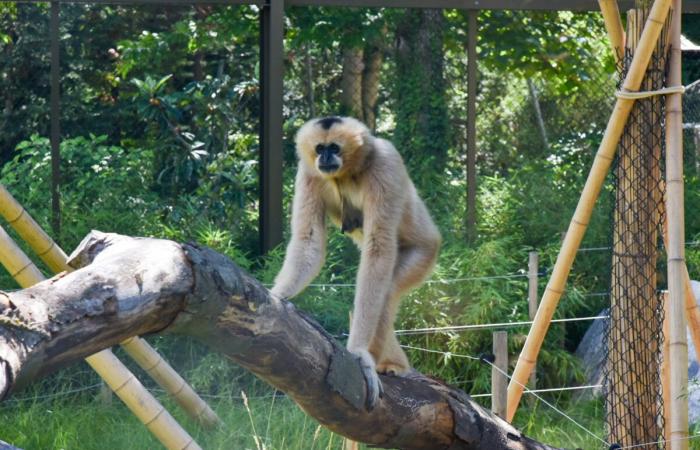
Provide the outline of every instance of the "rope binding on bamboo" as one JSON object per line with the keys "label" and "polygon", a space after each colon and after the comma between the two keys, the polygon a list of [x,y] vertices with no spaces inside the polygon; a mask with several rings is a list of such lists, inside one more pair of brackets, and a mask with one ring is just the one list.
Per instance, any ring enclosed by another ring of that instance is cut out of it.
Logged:
{"label": "rope binding on bamboo", "polygon": [[615,94],[616,97],[620,99],[633,100],[648,98],[653,96],[662,95],[680,94],[684,94],[686,90],[684,86],[680,85],[681,86],[673,86],[651,91],[641,91],[635,92],[624,90],[618,90]]}

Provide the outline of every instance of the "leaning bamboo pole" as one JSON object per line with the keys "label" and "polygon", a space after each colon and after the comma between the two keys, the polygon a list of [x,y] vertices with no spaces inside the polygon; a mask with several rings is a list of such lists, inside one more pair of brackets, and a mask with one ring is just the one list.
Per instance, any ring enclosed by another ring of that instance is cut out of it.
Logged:
{"label": "leaning bamboo pole", "polygon": [[210,407],[178,373],[165,361],[161,355],[144,340],[135,336],[120,343],[123,348],[167,393],[194,419],[206,427],[212,428],[221,424],[220,419]]}
{"label": "leaning bamboo pole", "polygon": [[[686,332],[687,323],[685,315],[685,270],[684,247],[685,242],[684,215],[682,126],[682,105],[681,94],[673,94],[666,97],[666,168],[668,235],[669,244],[667,248],[668,266],[668,282],[670,305],[670,340],[671,416],[670,437],[672,450],[688,450],[688,371],[688,354]],[[681,86],[681,57],[680,36],[682,4],[680,0],[673,0],[674,9],[671,30],[671,40],[672,44],[667,79],[668,86]]]}
{"label": "leaning bamboo pole", "polygon": [[[507,420],[512,421],[545,336],[557,305],[564,291],[567,278],[591,216],[592,211],[614,156],[617,146],[634,103],[634,99],[618,98],[586,182],[560,251],[551,276],[544,293],[533,324],[517,362],[508,390],[508,399]],[[671,0],[656,0],[652,7],[627,75],[623,84],[623,90],[634,92],[638,90],[670,8]]]}
{"label": "leaning bamboo pole", "polygon": [[[127,353],[194,419],[206,427],[214,427],[221,423],[219,418],[209,406],[179,374],[144,340],[138,337],[133,337],[121,343]],[[67,264],[67,257],[64,252],[11,194],[4,185],[0,184],[0,213],[20,236],[47,265],[55,273],[74,270]]]}
{"label": "leaning bamboo pole", "polygon": [[617,0],[599,0],[598,2],[603,16],[605,25],[608,35],[612,52],[618,65],[621,62],[624,52],[625,43],[624,34],[621,18],[617,2]]}
{"label": "leaning bamboo pole", "polygon": [[[111,350],[107,349],[86,358],[86,362],[94,369],[137,417],[154,435],[165,447],[171,450],[193,450],[201,448],[158,401],[151,395],[139,381],[113,354]],[[17,245],[2,227],[0,227],[0,263],[14,276],[16,267],[23,267],[24,276],[15,278],[21,287],[25,288],[42,281],[46,278]]]}

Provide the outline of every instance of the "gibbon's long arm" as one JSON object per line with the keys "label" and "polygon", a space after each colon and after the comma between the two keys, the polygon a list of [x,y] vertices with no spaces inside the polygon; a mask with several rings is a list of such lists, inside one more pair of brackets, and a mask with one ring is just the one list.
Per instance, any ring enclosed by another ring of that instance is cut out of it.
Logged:
{"label": "gibbon's long arm", "polygon": [[372,410],[382,392],[382,387],[376,372],[375,362],[369,351],[370,343],[375,335],[388,298],[398,251],[398,224],[401,218],[402,197],[399,189],[389,186],[380,178],[384,175],[377,170],[368,175],[368,186],[364,209],[363,238],[351,326],[347,346],[349,351],[359,356],[362,369],[367,381],[367,407]]}
{"label": "gibbon's long arm", "polygon": [[325,259],[326,243],[325,208],[320,193],[322,180],[309,176],[301,166],[297,172],[295,183],[295,192],[293,200],[291,227],[292,236],[286,252],[283,266],[276,278],[271,292],[280,298],[288,299],[295,296],[309,284],[318,273]]}

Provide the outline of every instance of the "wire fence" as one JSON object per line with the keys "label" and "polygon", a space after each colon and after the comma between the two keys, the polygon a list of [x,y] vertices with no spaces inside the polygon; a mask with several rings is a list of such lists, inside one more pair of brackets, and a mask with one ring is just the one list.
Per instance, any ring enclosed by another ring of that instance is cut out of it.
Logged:
{"label": "wire fence", "polygon": [[[664,133],[659,124],[664,120],[664,96],[653,96],[635,102],[620,143],[614,164],[614,207],[612,217],[612,273],[611,278],[610,317],[607,329],[607,352],[605,397],[610,441],[624,447],[664,439],[664,405],[661,393],[660,367],[663,315],[663,304],[657,290],[656,274],[660,272],[660,249],[664,217],[664,185],[662,181],[664,150]],[[660,41],[652,57],[640,90],[651,91],[663,88],[666,68],[666,33],[662,32]],[[627,23],[629,36],[639,37],[648,9],[630,11]],[[622,80],[632,60],[634,50],[626,47],[621,65]],[[655,444],[653,448],[665,448],[664,444]]]}

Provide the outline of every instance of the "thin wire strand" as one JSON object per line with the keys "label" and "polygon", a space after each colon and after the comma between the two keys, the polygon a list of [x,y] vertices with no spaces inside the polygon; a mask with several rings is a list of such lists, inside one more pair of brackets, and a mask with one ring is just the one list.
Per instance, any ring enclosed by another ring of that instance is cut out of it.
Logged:
{"label": "thin wire strand", "polygon": [[482,361],[486,363],[510,380],[524,388],[524,391],[534,396],[562,416],[594,438],[609,447],[611,445],[603,439],[592,432],[565,413],[536,393],[530,390],[524,385],[515,380],[507,373],[486,359],[479,358],[468,355],[457,354],[450,352],[446,352],[418,347],[401,345],[403,346],[401,347],[424,351],[430,353],[439,353],[456,357],[461,357],[473,360]]}
{"label": "thin wire strand", "polygon": [[[436,279],[428,280],[423,284],[447,284],[468,281],[485,281],[499,279],[528,278],[528,273],[518,273],[489,276],[466,277],[456,278]],[[307,286],[310,287],[332,287],[344,288],[355,287],[356,283],[312,283]],[[597,247],[578,248],[577,252],[587,252],[606,251],[612,248],[609,246],[601,246]],[[687,246],[695,246],[700,245],[700,241],[689,241],[684,244]],[[273,286],[273,283],[263,283],[264,286],[269,287]]]}
{"label": "thin wire strand", "polygon": [[[604,385],[587,385],[585,386],[581,386],[563,387],[557,388],[539,389],[531,390],[532,393],[544,393],[559,392],[570,391],[600,388]],[[490,393],[484,394],[469,394],[473,398],[490,397],[494,394]]]}
{"label": "thin wire strand", "polygon": [[[438,279],[428,280],[423,284],[448,284],[469,281],[484,281],[500,279],[528,278],[528,275],[524,273],[516,273],[512,274],[488,276],[468,277],[458,278]],[[312,283],[307,286],[310,287],[355,287],[356,283]],[[265,284],[265,286],[271,286],[271,284]]]}
{"label": "thin wire strand", "polygon": [[505,371],[504,371],[489,361],[484,359],[486,363],[510,380],[523,388],[525,392],[531,394],[565,418],[591,436],[609,447],[609,443],[582,425],[574,419],[565,413],[536,393],[527,388],[528,387],[514,379]]}
{"label": "thin wire strand", "polygon": [[674,442],[691,440],[695,439],[700,438],[700,434],[695,434],[695,435],[682,438],[669,439],[667,440],[662,439],[658,441],[644,443],[621,447],[619,449],[621,450],[630,449],[648,446],[655,445],[662,443],[667,443]]}
{"label": "thin wire strand", "polygon": [[5,400],[5,402],[21,402],[35,400],[40,400],[56,398],[72,394],[86,391],[98,388],[103,384],[101,383],[91,385],[64,391],[63,391],[42,395],[27,397],[11,397]]}
{"label": "thin wire strand", "polygon": [[430,353],[442,354],[448,357],[459,357],[477,361],[481,361],[480,358],[468,355],[452,353],[453,352],[447,352],[435,350],[407,345],[399,345],[404,348],[417,350],[425,352]]}
{"label": "thin wire strand", "polygon": [[[412,329],[397,330],[395,334],[400,335],[430,334],[434,333],[460,331],[465,331],[479,329],[504,328],[509,327],[514,327],[532,325],[535,321],[522,321],[518,322],[509,322],[484,324],[462,325],[439,327],[431,327]],[[610,317],[606,315],[599,315],[601,316],[596,316],[576,318],[567,318],[551,320],[551,323],[557,323],[574,322],[607,319]]]}

